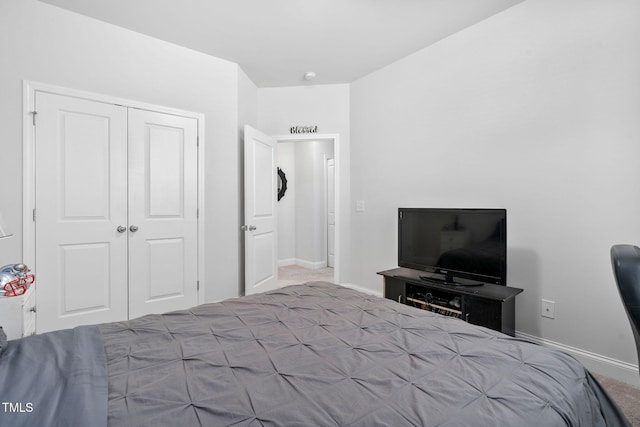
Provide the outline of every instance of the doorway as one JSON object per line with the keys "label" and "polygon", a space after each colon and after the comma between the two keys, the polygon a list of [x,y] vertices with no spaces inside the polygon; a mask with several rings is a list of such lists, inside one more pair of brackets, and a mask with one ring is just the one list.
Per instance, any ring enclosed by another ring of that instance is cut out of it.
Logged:
{"label": "doorway", "polygon": [[286,191],[280,191],[281,197],[277,204],[278,216],[278,287],[309,281],[321,280],[338,283],[338,269],[336,265],[337,256],[338,228],[336,222],[338,201],[336,197],[337,191],[336,143],[337,137],[316,136],[302,137],[278,137],[277,162],[280,173],[286,184]]}

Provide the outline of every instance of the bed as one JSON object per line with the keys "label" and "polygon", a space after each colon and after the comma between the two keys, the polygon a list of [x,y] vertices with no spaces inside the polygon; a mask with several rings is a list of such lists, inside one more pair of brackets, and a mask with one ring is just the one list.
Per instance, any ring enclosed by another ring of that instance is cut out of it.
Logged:
{"label": "bed", "polygon": [[[0,357],[0,380],[3,402],[11,402],[13,411],[0,411],[0,425],[183,426],[254,426],[267,425],[298,426],[629,426],[616,404],[583,366],[566,354],[467,323],[329,283],[313,282],[160,315],[150,315],[130,321],[75,328],[11,341]],[[18,412],[18,402],[26,410]]]}

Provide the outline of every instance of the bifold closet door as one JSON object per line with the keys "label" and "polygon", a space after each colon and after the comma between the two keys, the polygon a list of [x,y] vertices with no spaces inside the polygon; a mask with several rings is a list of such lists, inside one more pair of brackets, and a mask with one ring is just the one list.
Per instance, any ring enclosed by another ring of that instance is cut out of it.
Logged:
{"label": "bifold closet door", "polygon": [[38,309],[37,328],[38,333],[89,324],[127,319],[128,291],[127,286],[128,240],[126,231],[127,217],[127,109],[119,106],[41,92],[37,92],[35,100],[37,114],[35,154],[36,228],[36,264]]}
{"label": "bifold closet door", "polygon": [[147,111],[66,96],[37,92],[35,103],[38,111],[35,132],[35,206],[36,264],[38,312],[36,329],[39,333],[82,325],[125,320],[148,314],[188,308],[197,304],[197,120],[173,115]]}
{"label": "bifold closet door", "polygon": [[129,143],[129,317],[133,318],[150,313],[158,313],[195,306],[197,302],[197,124],[195,119],[129,108],[128,132]]}

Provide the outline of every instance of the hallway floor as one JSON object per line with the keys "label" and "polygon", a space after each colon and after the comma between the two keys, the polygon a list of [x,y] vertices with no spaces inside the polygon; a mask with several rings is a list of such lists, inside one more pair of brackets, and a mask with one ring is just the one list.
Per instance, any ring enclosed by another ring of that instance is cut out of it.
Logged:
{"label": "hallway floor", "polygon": [[289,265],[289,266],[278,267],[278,287],[280,287],[312,281],[325,281],[334,283],[334,270],[332,267],[328,267],[319,269],[309,269],[296,265]]}

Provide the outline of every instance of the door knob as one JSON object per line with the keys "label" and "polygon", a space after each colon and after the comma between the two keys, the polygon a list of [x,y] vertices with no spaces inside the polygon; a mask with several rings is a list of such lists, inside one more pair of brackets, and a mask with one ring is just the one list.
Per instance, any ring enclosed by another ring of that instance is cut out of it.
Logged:
{"label": "door knob", "polygon": [[139,231],[137,230],[139,229],[138,226],[132,225],[131,225],[129,228],[130,231],[133,232]]}
{"label": "door knob", "polygon": [[127,229],[127,228],[121,225],[117,227],[117,231],[120,233],[124,233]]}
{"label": "door knob", "polygon": [[257,229],[257,227],[253,225],[244,225],[240,228],[244,231],[253,231]]}

